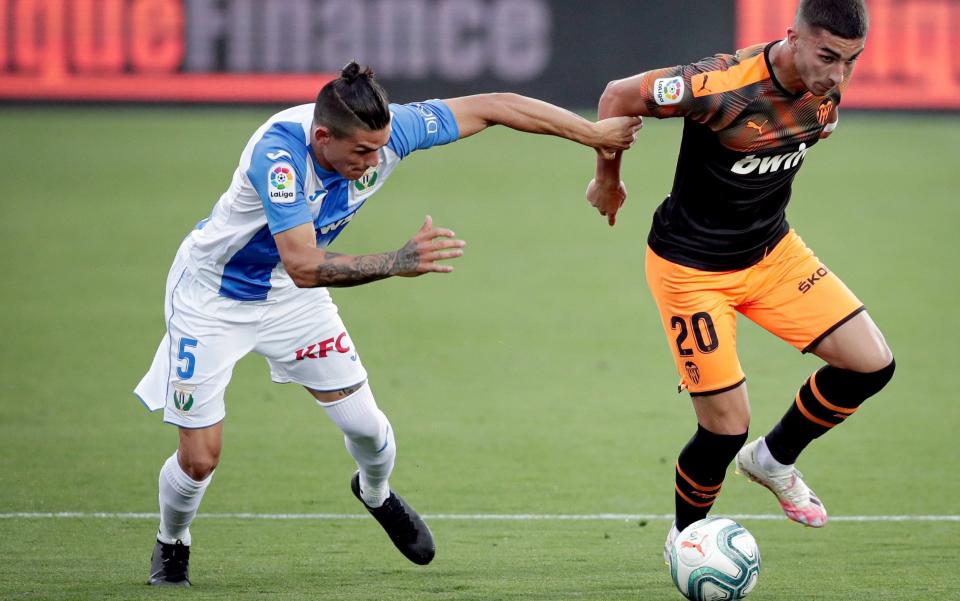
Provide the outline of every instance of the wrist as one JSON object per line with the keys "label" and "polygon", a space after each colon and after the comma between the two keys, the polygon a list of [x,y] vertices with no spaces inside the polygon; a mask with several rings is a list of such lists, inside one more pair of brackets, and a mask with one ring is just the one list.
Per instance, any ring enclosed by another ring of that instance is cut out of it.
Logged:
{"label": "wrist", "polygon": [[417,245],[414,240],[410,240],[402,247],[396,251],[389,253],[391,263],[389,275],[394,276],[405,274],[414,271],[419,261],[419,256],[417,250]]}
{"label": "wrist", "polygon": [[593,122],[588,122],[588,133],[583,144],[592,147],[599,153],[601,152],[599,147],[603,141],[603,136],[601,131],[597,124]]}
{"label": "wrist", "polygon": [[620,182],[618,178],[612,177],[598,173],[597,173],[594,179],[596,187],[603,191],[616,190],[618,187]]}

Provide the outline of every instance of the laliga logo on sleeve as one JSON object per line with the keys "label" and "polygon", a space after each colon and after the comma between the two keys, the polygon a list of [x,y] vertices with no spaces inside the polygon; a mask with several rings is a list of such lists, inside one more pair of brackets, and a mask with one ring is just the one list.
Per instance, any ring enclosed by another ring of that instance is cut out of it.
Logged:
{"label": "laliga logo on sleeve", "polygon": [[684,81],[682,77],[672,77],[670,78],[659,78],[655,80],[653,92],[656,103],[663,106],[678,104],[682,99],[684,92]]}
{"label": "laliga logo on sleeve", "polygon": [[296,197],[295,188],[295,174],[291,166],[286,163],[276,163],[269,168],[269,185],[268,196],[272,202],[280,204],[286,204],[294,202]]}

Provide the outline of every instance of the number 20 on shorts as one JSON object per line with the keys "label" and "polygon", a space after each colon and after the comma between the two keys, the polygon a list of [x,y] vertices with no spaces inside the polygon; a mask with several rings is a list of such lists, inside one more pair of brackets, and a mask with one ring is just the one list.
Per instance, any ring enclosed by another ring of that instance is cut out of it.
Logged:
{"label": "number 20 on shorts", "polygon": [[717,350],[719,343],[714,324],[709,313],[699,312],[690,316],[689,323],[681,316],[672,316],[670,322],[672,331],[679,330],[675,341],[678,352],[681,357],[693,356],[694,352],[687,340],[692,329],[693,340],[700,353],[707,354]]}

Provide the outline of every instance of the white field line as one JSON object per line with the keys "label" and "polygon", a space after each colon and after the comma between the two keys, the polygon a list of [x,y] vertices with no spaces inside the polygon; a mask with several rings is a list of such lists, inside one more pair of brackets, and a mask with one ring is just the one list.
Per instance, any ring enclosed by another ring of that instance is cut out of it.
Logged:
{"label": "white field line", "polygon": [[[673,520],[673,514],[616,514],[610,513],[592,514],[425,514],[424,518],[430,520],[467,521],[668,521]],[[303,513],[200,513],[197,517],[201,519],[251,520],[304,520],[335,521],[368,519],[367,514]],[[0,512],[0,519],[116,519],[159,520],[159,513],[113,512]],[[829,517],[831,522],[960,522],[960,515],[845,515]],[[732,514],[723,516],[736,520],[751,521],[777,521],[787,519],[781,514]]]}

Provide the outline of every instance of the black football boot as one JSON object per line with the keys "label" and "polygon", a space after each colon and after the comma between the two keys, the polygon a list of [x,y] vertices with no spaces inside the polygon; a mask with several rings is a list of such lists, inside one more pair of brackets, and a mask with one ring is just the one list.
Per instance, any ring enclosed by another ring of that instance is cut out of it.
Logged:
{"label": "black football boot", "polygon": [[398,495],[391,490],[389,498],[379,507],[373,508],[366,505],[360,494],[359,472],[355,472],[351,481],[351,491],[383,528],[399,551],[409,560],[419,565],[425,565],[431,562],[435,554],[435,543],[430,529],[414,509],[410,506]]}
{"label": "black football boot", "polygon": [[154,586],[169,586],[190,587],[191,583],[189,579],[189,561],[190,547],[185,545],[178,539],[175,544],[162,543],[158,540],[155,545],[151,560],[151,573],[147,584]]}

